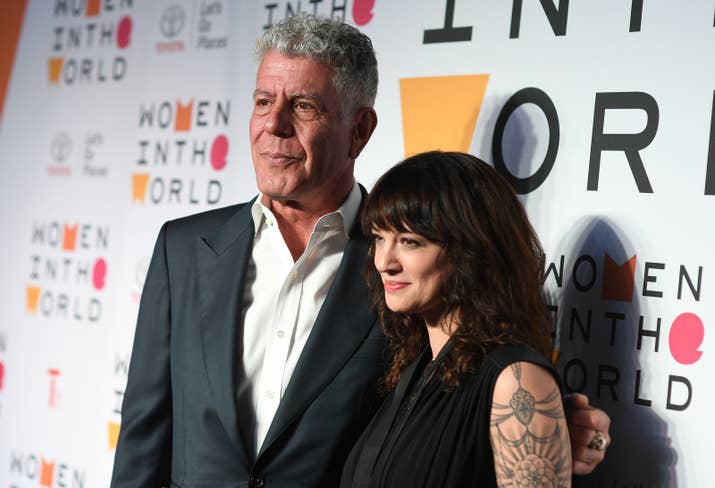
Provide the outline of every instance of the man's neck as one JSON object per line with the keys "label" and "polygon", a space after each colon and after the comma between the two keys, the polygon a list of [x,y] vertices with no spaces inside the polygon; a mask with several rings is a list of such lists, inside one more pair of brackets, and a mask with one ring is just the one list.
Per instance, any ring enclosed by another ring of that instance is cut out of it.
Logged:
{"label": "man's neck", "polygon": [[284,201],[272,200],[264,196],[263,204],[271,210],[275,216],[281,234],[293,258],[294,262],[298,260],[307,247],[310,236],[319,218],[338,209],[347,198],[352,187],[338,199],[310,207],[303,205],[299,202],[290,200]]}
{"label": "man's neck", "polygon": [[276,218],[279,229],[284,240],[293,258],[294,262],[297,261],[304,252],[315,224],[323,213],[314,212],[305,212],[299,209],[293,208],[287,205],[280,205],[281,210],[278,209],[279,206],[274,204],[272,209]]}

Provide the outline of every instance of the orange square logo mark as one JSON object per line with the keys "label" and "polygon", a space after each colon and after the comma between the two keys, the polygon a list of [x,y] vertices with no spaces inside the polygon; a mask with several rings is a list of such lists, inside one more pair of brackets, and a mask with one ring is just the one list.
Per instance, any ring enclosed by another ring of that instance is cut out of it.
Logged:
{"label": "orange square logo mark", "polygon": [[56,462],[53,459],[50,463],[43,458],[41,460],[40,485],[44,487],[50,488],[53,486],[54,470]]}
{"label": "orange square logo mark", "polygon": [[119,434],[120,430],[120,424],[115,422],[108,422],[108,447],[110,450],[116,448],[118,441]]}
{"label": "orange square logo mark", "polygon": [[26,307],[27,311],[35,313],[38,309],[39,299],[41,291],[40,287],[34,286],[26,286]]}
{"label": "orange square logo mark", "polygon": [[150,175],[147,173],[133,173],[132,176],[132,203],[144,203],[148,186],[149,179]]}
{"label": "orange square logo mark", "polygon": [[637,255],[633,256],[627,260],[620,266],[606,253],[604,253],[604,267],[601,294],[602,299],[626,302],[632,302],[633,298],[635,270]]}
{"label": "orange square logo mark", "polygon": [[60,76],[64,62],[64,58],[60,57],[55,58],[49,58],[48,63],[48,80],[50,84],[58,84],[60,80]]}
{"label": "orange square logo mark", "polygon": [[400,79],[400,90],[402,114],[404,147],[406,157],[425,151],[436,150],[469,152],[469,150],[489,78],[488,74],[411,78]]}
{"label": "orange square logo mark", "polygon": [[87,0],[86,7],[86,17],[90,17],[97,16],[100,14],[100,0]]}
{"label": "orange square logo mark", "polygon": [[66,251],[72,251],[76,249],[77,234],[78,228],[78,224],[71,225],[67,224],[64,224],[63,240],[62,249]]}
{"label": "orange square logo mark", "polygon": [[176,108],[175,125],[174,129],[176,132],[185,131],[190,131],[191,127],[191,120],[193,104],[193,100],[184,105],[178,99],[176,103]]}

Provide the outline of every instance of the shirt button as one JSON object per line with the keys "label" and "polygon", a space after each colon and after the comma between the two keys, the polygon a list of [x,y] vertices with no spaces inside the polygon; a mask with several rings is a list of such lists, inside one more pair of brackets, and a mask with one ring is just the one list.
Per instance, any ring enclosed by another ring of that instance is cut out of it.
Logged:
{"label": "shirt button", "polygon": [[292,280],[296,280],[298,275],[297,276],[297,272],[293,271],[291,274],[291,278]]}
{"label": "shirt button", "polygon": [[263,479],[259,476],[251,476],[249,479],[249,487],[252,488],[261,488],[265,485]]}
{"label": "shirt button", "polygon": [[277,337],[282,339],[283,338],[285,334],[284,335],[284,331],[280,330],[278,331],[277,332]]}
{"label": "shirt button", "polygon": [[269,390],[267,392],[266,390],[266,395],[269,399],[273,399],[275,397],[275,393],[273,391]]}

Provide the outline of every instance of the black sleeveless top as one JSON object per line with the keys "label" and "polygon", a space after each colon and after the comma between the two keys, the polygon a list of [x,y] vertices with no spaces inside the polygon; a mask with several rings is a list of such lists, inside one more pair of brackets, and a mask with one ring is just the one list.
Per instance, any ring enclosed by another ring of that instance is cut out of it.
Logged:
{"label": "black sleeveless top", "polygon": [[462,380],[454,391],[446,391],[435,372],[440,362],[451,352],[451,345],[448,341],[434,361],[430,361],[431,353],[429,349],[404,370],[396,387],[386,398],[373,419],[355,444],[344,466],[340,488],[423,488],[478,486],[497,487],[489,430],[492,398],[495,382],[501,371],[513,363],[523,361],[534,363],[550,371],[560,386],[557,372],[542,354],[523,347],[513,346],[498,346],[481,361],[475,373]]}

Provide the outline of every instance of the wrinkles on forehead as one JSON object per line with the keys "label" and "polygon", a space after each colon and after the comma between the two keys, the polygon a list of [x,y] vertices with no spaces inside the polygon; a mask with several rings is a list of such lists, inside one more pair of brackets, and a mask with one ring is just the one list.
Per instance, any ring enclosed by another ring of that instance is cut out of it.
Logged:
{"label": "wrinkles on forehead", "polygon": [[[321,101],[322,97],[317,93],[303,92],[293,92],[288,94],[288,98],[293,99],[306,99],[316,101]],[[253,93],[254,98],[263,96],[264,97],[274,97],[277,95],[275,92],[263,89],[256,89]]]}

